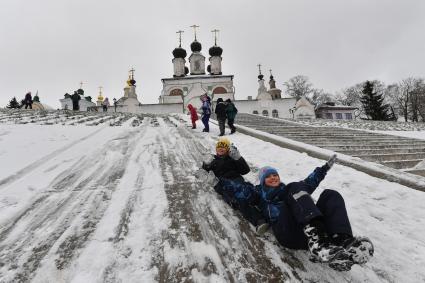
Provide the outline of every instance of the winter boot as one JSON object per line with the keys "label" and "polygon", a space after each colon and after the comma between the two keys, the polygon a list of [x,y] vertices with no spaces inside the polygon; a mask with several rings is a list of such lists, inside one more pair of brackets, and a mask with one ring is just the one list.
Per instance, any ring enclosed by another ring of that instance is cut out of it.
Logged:
{"label": "winter boot", "polygon": [[329,240],[326,234],[323,223],[317,220],[314,220],[308,224],[304,228],[304,233],[307,237],[308,247],[311,255],[310,260],[315,262],[319,262],[328,263],[330,267],[338,271],[346,271],[350,270],[353,263],[348,252],[343,248],[339,246],[332,244]]}
{"label": "winter boot", "polygon": [[353,263],[361,265],[365,264],[372,257],[374,253],[374,247],[371,241],[366,237],[354,237],[349,235],[343,234],[337,234],[332,236],[332,241],[333,243],[342,247],[347,250]]}
{"label": "winter boot", "polygon": [[256,232],[256,233],[258,236],[262,236],[267,232],[269,228],[269,224],[263,220],[261,220],[263,219],[259,220],[255,228]]}

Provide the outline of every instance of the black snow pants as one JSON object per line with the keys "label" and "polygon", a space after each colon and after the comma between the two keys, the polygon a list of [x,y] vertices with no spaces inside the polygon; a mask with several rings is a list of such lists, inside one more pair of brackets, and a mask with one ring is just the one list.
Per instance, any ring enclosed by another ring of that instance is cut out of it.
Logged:
{"label": "black snow pants", "polygon": [[316,205],[311,196],[303,188],[303,182],[292,183],[292,184],[286,188],[287,192],[284,200],[281,205],[280,213],[277,221],[272,224],[272,228],[275,236],[281,245],[288,248],[295,249],[308,249],[307,239],[303,232],[303,228],[312,218],[320,217],[324,222],[327,234],[330,236],[337,233],[342,233],[352,235],[352,231],[345,205],[344,199],[337,191],[331,190],[325,190],[321,193]]}
{"label": "black snow pants", "polygon": [[222,119],[218,119],[219,128],[220,132],[220,135],[224,135],[225,133],[225,128],[226,118]]}
{"label": "black snow pants", "polygon": [[[257,226],[259,222],[264,223],[265,219],[258,208],[249,204],[247,200],[236,200],[233,193],[228,190],[225,190],[222,185],[222,182],[219,182],[214,188],[215,191],[222,196],[225,202],[229,204],[233,208],[240,211],[245,219],[247,219],[252,225]],[[243,178],[237,178],[230,180],[233,182],[232,186],[236,186],[241,185],[245,182]]]}

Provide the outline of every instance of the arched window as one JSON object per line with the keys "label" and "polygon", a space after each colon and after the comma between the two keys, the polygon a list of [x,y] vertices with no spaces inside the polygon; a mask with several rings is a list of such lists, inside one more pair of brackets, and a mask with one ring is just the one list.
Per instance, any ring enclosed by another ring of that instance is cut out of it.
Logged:
{"label": "arched window", "polygon": [[263,110],[262,113],[263,116],[268,117],[269,115],[268,111],[267,110]]}
{"label": "arched window", "polygon": [[227,90],[225,88],[221,87],[217,87],[213,90],[213,94],[223,94],[227,93]]}
{"label": "arched window", "polygon": [[181,96],[183,95],[183,91],[180,89],[174,89],[170,92],[170,96]]}
{"label": "arched window", "polygon": [[254,110],[253,113],[254,114],[258,115],[259,114],[258,111]]}
{"label": "arched window", "polygon": [[278,115],[278,110],[274,109],[273,111],[272,109],[272,117],[276,118],[280,117]]}

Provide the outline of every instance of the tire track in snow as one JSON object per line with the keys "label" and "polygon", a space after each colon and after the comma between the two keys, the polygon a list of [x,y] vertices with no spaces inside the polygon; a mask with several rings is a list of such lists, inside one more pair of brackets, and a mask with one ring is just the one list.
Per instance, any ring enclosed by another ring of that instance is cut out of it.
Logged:
{"label": "tire track in snow", "polygon": [[112,151],[113,162],[106,162],[106,157],[99,151],[82,159],[80,164],[74,165],[72,170],[62,178],[58,178],[52,185],[53,190],[49,191],[15,220],[12,229],[8,229],[7,233],[2,235],[0,258],[0,275],[8,273],[8,277],[12,281],[24,282],[29,280],[34,276],[42,261],[49,253],[49,259],[53,258],[58,269],[66,267],[84,245],[96,228],[98,222],[109,203],[110,197],[117,185],[125,170],[129,155],[143,132],[140,130],[139,134],[128,133],[119,140],[112,140],[107,143],[118,151]]}

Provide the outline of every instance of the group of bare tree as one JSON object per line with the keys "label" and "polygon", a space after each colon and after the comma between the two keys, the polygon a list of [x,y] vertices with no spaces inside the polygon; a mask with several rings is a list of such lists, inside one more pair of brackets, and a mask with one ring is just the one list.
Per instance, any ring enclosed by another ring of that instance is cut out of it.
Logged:
{"label": "group of bare tree", "polygon": [[[385,103],[389,105],[389,111],[391,115],[403,117],[405,121],[412,121],[414,122],[425,121],[425,79],[418,77],[409,77],[397,83],[387,85],[379,80],[370,81],[373,85],[374,91],[383,97]],[[346,88],[334,94],[327,92],[322,89],[315,88],[307,76],[297,75],[284,83],[286,93],[297,98],[305,97],[316,106],[328,102],[333,102],[337,104],[349,106],[354,106],[359,109],[355,115],[359,117],[365,117],[365,110],[361,100],[364,95],[363,91],[366,81],[354,85]]]}

